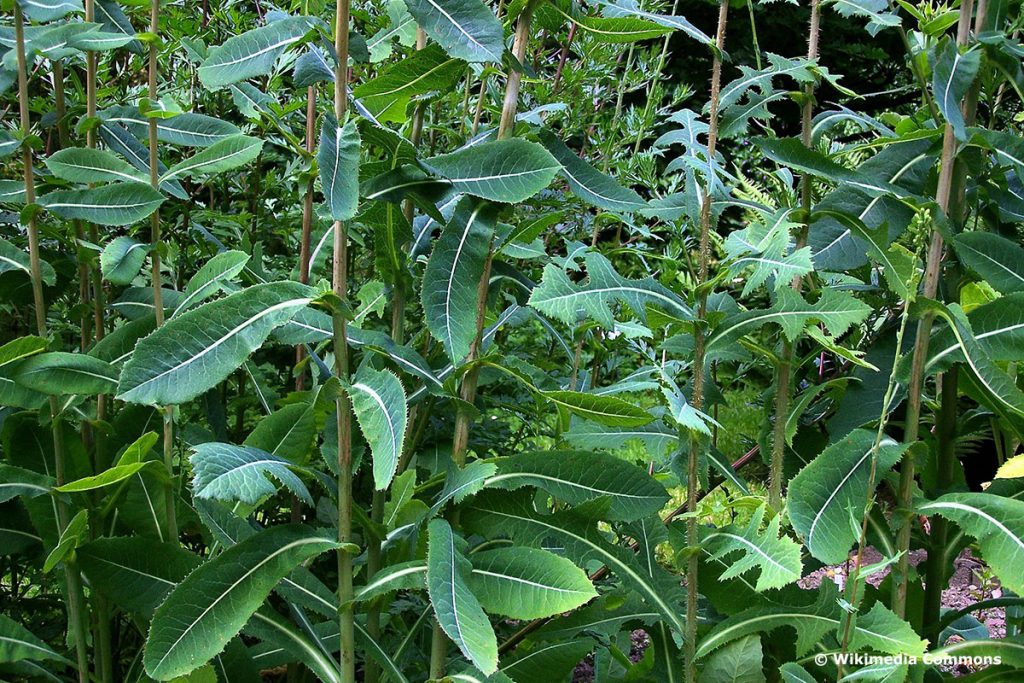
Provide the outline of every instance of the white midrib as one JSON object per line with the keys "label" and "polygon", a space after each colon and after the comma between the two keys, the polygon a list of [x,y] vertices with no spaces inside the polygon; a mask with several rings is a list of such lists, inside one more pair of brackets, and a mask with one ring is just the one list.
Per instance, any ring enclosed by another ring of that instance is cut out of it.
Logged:
{"label": "white midrib", "polygon": [[369,395],[378,406],[383,414],[387,423],[391,442],[391,448],[393,457],[397,457],[400,451],[399,437],[390,414],[387,409],[387,407],[377,391],[363,383],[355,383],[351,387]]}
{"label": "white midrib", "polygon": [[601,294],[612,292],[632,292],[662,300],[670,304],[679,311],[683,308],[675,301],[672,298],[658,292],[635,287],[619,286],[614,287],[592,288],[584,289],[579,291],[547,298],[537,303],[551,303],[576,298],[581,296]]}
{"label": "white midrib", "polygon": [[143,179],[136,175],[108,168],[97,166],[91,166],[79,163],[65,163],[63,164],[68,167],[88,171],[97,171],[115,176],[116,177],[124,178],[134,182],[143,182]]}
{"label": "white midrib", "polygon": [[587,591],[562,588],[528,580],[523,578],[495,572],[474,568],[471,573],[492,577],[522,584],[552,592],[562,593],[576,595],[592,595]]}
{"label": "white midrib", "polygon": [[964,511],[978,516],[986,520],[1014,541],[1015,544],[1022,550],[1024,550],[1024,540],[1017,536],[1007,527],[1002,523],[990,515],[979,508],[965,504],[949,501],[935,501],[919,507],[919,511],[924,511],[928,509],[945,508],[949,508]]}
{"label": "white midrib", "polygon": [[408,575],[427,572],[427,566],[424,564],[411,567],[407,567],[395,572],[389,574],[376,581],[370,583],[360,589],[356,599],[361,599],[360,596],[372,591],[383,585],[385,585],[389,582]]}
{"label": "white midrib", "polygon": [[593,190],[580,180],[571,172],[567,166],[563,165],[561,170],[569,179],[578,185],[588,193],[603,200],[628,208],[637,208],[643,206],[643,202],[626,201],[607,196]]}
{"label": "white midrib", "polygon": [[1024,284],[1024,277],[1019,273],[1015,271],[984,253],[968,245],[961,242],[958,246],[969,249],[980,257],[990,262],[1016,279]]}
{"label": "white midrib", "polygon": [[165,182],[178,176],[184,175],[197,168],[213,163],[220,164],[232,158],[243,154],[251,149],[251,145],[247,145],[229,154],[218,157],[215,161],[204,160],[188,165],[179,167],[171,170],[160,179],[160,182]]}
{"label": "white midrib", "polygon": [[713,533],[706,538],[712,538],[716,536],[720,536],[733,539],[752,549],[756,553],[783,571],[790,572],[787,568],[762,550],[760,547],[740,535],[728,533]]}
{"label": "white midrib", "polygon": [[462,34],[471,42],[485,52],[494,56],[491,50],[482,44],[468,32],[442,7],[434,0],[427,0],[427,2],[439,12]]}
{"label": "white midrib", "polygon": [[858,460],[842,479],[825,501],[814,517],[807,537],[807,546],[811,547],[814,534],[818,523],[835,498],[864,461],[869,457],[874,450],[874,446],[872,446]]}
{"label": "white midrib", "polygon": [[[978,341],[989,337],[1012,332],[1020,329],[1024,329],[1024,323],[1017,324],[983,333],[975,335],[975,340]],[[937,361],[956,350],[961,348],[961,344],[957,343],[950,346],[933,356],[927,367],[932,367]]]}
{"label": "white midrib", "polygon": [[295,42],[301,39],[301,35],[285,39],[254,52],[242,56],[231,60],[214,64],[199,68],[214,69],[219,69],[257,58],[267,53]]}
{"label": "white midrib", "polygon": [[651,500],[650,496],[622,493],[601,489],[580,484],[570,481],[552,476],[525,472],[514,472],[494,476],[489,478],[484,481],[484,486],[492,486],[496,483],[504,480],[520,478],[529,479],[538,479],[555,482],[564,485],[589,491],[601,495],[608,495],[616,497],[632,498],[642,500]]}
{"label": "white midrib", "polygon": [[309,303],[310,298],[303,298],[285,301],[263,310],[244,321],[197,354],[145,381],[132,388],[129,392],[136,392],[143,387],[191,364],[211,352],[215,350],[229,339],[267,315],[286,308],[303,306]]}
{"label": "white midrib", "polygon": [[277,549],[247,571],[228,587],[209,605],[204,609],[169,647],[164,655],[153,668],[158,669],[166,659],[174,652],[176,648],[198,623],[241,583],[247,579],[261,567],[283,553],[293,548],[312,543],[323,543],[325,539],[317,538],[304,538],[287,544]]}
{"label": "white midrib", "polygon": [[453,260],[451,271],[446,285],[444,305],[445,313],[445,327],[448,344],[454,354],[454,334],[452,328],[451,300],[454,282],[465,244],[479,214],[485,206],[481,203],[472,212],[461,235]]}

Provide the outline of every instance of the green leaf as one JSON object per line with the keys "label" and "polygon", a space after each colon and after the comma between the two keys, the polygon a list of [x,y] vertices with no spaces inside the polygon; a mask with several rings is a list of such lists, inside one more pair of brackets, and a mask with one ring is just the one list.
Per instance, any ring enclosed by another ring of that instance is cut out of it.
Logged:
{"label": "green leaf", "polygon": [[[24,273],[26,277],[31,277],[31,264],[28,254],[4,239],[0,239],[0,274],[16,270]],[[56,271],[45,261],[40,262],[42,279],[45,284],[52,286],[56,283]]]}
{"label": "green leaf", "polygon": [[938,514],[957,523],[965,533],[977,539],[984,559],[1007,587],[1016,593],[1024,592],[1024,580],[1019,569],[1024,558],[1024,501],[988,493],[951,493],[917,505],[917,511],[924,515]]}
{"label": "green leaf", "polygon": [[[1024,292],[1001,297],[987,304],[977,307],[966,315],[975,340],[979,346],[990,359],[996,361],[1014,361],[1024,355]],[[951,329],[947,327],[936,331],[929,347],[929,357],[925,370],[927,376],[946,369],[956,362],[964,362],[963,349]]]}
{"label": "green leaf", "polygon": [[176,315],[194,306],[225,288],[225,285],[242,272],[249,260],[249,255],[242,251],[230,250],[217,254],[204,264],[188,282],[183,293],[183,298],[176,306],[172,315]]}
{"label": "green leaf", "polygon": [[644,444],[645,449],[655,457],[663,457],[666,452],[678,443],[679,433],[677,429],[670,428],[659,422],[654,422],[638,427],[611,427],[583,420],[573,420],[569,429],[563,436],[569,444],[577,448],[590,449],[607,449],[612,450],[621,448],[631,441],[637,440]]}
{"label": "green leaf", "polygon": [[47,340],[36,336],[26,336],[15,339],[0,346],[0,368],[45,351],[48,345]]}
{"label": "green leaf", "polygon": [[0,132],[0,158],[5,158],[13,153],[21,146],[21,141],[8,131],[4,130]]}
{"label": "green leaf", "polygon": [[92,586],[119,606],[148,619],[172,589],[201,563],[201,559],[176,543],[164,542],[141,536],[101,538],[81,546],[76,553],[80,567]]}
{"label": "green leaf", "polygon": [[965,141],[967,137],[961,103],[977,75],[981,63],[982,49],[972,48],[961,54],[958,44],[950,39],[946,39],[941,45],[936,47],[932,71],[932,87],[935,103],[953,130],[957,140]]}
{"label": "green leaf", "polygon": [[444,92],[454,85],[465,71],[465,64],[462,60],[449,57],[437,44],[431,44],[399,61],[384,68],[379,75],[357,86],[352,93],[380,122],[405,123],[408,105],[413,98],[432,92]]}
{"label": "green leaf", "polygon": [[566,179],[570,188],[580,199],[593,206],[611,211],[624,212],[636,211],[647,206],[646,202],[635,192],[618,184],[614,179],[600,172],[569,149],[563,142],[547,129],[542,129],[539,134],[541,142],[562,167],[560,172]]}
{"label": "green leaf", "polygon": [[88,531],[88,510],[80,510],[69,522],[61,533],[57,544],[45,559],[42,570],[44,574],[53,570],[58,564],[67,559],[86,538]]}
{"label": "green leaf", "polygon": [[585,259],[588,280],[582,284],[575,283],[563,269],[553,264],[545,266],[543,277],[540,284],[534,288],[529,301],[531,307],[572,327],[584,320],[592,319],[606,329],[612,329],[617,319],[611,305],[617,303],[626,304],[632,312],[645,322],[647,304],[653,305],[686,320],[693,319],[692,311],[680,297],[651,277],[633,280],[620,276],[607,258],[596,252],[586,252]]}
{"label": "green leaf", "polygon": [[99,474],[75,480],[56,488],[56,490],[65,493],[76,493],[94,490],[120,483],[132,477],[145,467],[156,464],[154,460],[145,462],[136,462],[116,465]]}
{"label": "green leaf", "polygon": [[585,572],[568,560],[545,550],[525,547],[497,549],[475,553],[471,556],[473,567],[469,580],[471,590],[487,612],[517,619],[538,619],[573,610],[598,595]]}
{"label": "green leaf", "polygon": [[846,187],[864,191],[872,195],[889,194],[899,197],[907,196],[907,191],[883,179],[877,179],[872,176],[857,170],[852,170],[840,165],[817,151],[806,147],[798,138],[755,138],[754,142],[758,145],[768,158],[799,171],[842,183]]}
{"label": "green leaf", "polygon": [[58,151],[46,158],[46,166],[56,177],[73,182],[82,183],[98,183],[126,181],[148,183],[148,177],[120,158],[108,151],[88,148],[67,148]]}
{"label": "green leaf", "polygon": [[353,409],[361,430],[370,446],[373,460],[374,483],[377,490],[384,490],[390,485],[403,450],[408,410],[405,392],[399,378],[387,370],[379,371],[365,364],[357,372],[349,391]]}
{"label": "green leaf", "polygon": [[91,395],[112,393],[117,385],[117,374],[114,368],[102,360],[80,353],[50,352],[33,356],[19,365],[14,373],[14,379],[20,384],[30,389],[51,395],[67,395],[72,394]]}
{"label": "green leaf", "polygon": [[51,192],[39,198],[38,203],[49,211],[63,218],[74,220],[82,220],[101,225],[114,226],[128,225],[142,220],[154,212],[164,200],[163,194],[147,184],[132,181],[131,183],[117,183],[89,189]]}
{"label": "green leaf", "polygon": [[874,447],[876,434],[868,430],[854,430],[842,440],[828,447],[797,474],[789,484],[787,502],[793,527],[804,538],[806,547],[814,557],[826,563],[836,563],[844,561],[858,534],[850,518],[860,520],[870,493],[867,489],[872,458],[876,457],[876,483],[901,457],[907,446],[888,439],[883,440],[876,451]]}
{"label": "green leaf", "polygon": [[371,63],[379,63],[391,56],[393,48],[393,39],[397,38],[398,43],[406,47],[410,47],[415,43],[416,24],[413,18],[409,13],[404,0],[388,0],[387,5],[387,13],[390,21],[389,25],[381,29],[366,41]]}
{"label": "green leaf", "polygon": [[702,544],[711,555],[713,560],[723,560],[736,552],[742,553],[720,576],[720,580],[727,580],[743,574],[756,567],[760,569],[755,590],[762,591],[783,587],[800,579],[802,567],[801,546],[787,536],[780,536],[780,515],[773,516],[762,533],[761,526],[765,510],[763,505],[754,514],[746,527],[732,525],[711,531],[702,538]]}
{"label": "green leaf", "polygon": [[25,203],[27,195],[23,181],[9,180],[0,180],[0,203],[20,205]]}
{"label": "green leaf", "polygon": [[408,10],[419,26],[449,54],[453,57],[470,62],[501,62],[505,49],[503,28],[489,7],[479,0],[405,0]]}
{"label": "green leaf", "polygon": [[[112,150],[124,156],[132,166],[141,171],[148,177],[149,171],[149,156],[148,149],[140,143],[138,139],[123,126],[106,122],[99,129],[100,137]],[[171,180],[159,184],[160,189],[182,200],[188,200],[189,196],[178,181]],[[158,160],[158,173],[164,173],[167,169],[163,162]]]}
{"label": "green leaf", "polygon": [[868,613],[856,616],[856,628],[852,631],[849,644],[852,649],[921,656],[929,643],[919,637],[910,624],[898,617],[880,602],[876,602]]}
{"label": "green leaf", "polygon": [[324,117],[321,128],[317,158],[321,184],[329,214],[335,220],[347,221],[356,215],[359,196],[359,157],[360,141],[359,132],[355,119],[350,119],[341,127],[334,117],[329,114]]}
{"label": "green leaf", "polygon": [[834,0],[833,5],[836,12],[842,17],[861,17],[869,19],[866,30],[873,38],[885,28],[901,26],[902,22],[899,16],[891,10],[891,5],[885,0]]}
{"label": "green leaf", "polygon": [[605,396],[573,391],[553,390],[551,391],[537,391],[539,395],[555,404],[559,409],[604,425],[622,427],[637,427],[653,421],[653,416],[642,408],[615,396]]}
{"label": "green leaf", "polygon": [[965,266],[976,273],[995,289],[1005,294],[1024,290],[1024,250],[1018,244],[996,234],[983,232],[966,232],[955,236],[952,241],[958,257]]}
{"label": "green leaf", "polygon": [[364,586],[356,587],[355,591],[354,600],[358,602],[370,600],[376,597],[398,590],[426,590],[427,564],[421,560],[412,560],[391,565],[382,569],[371,577]]}
{"label": "green leaf", "polygon": [[313,500],[308,490],[299,477],[292,472],[288,461],[256,448],[225,443],[209,442],[194,446],[190,462],[194,471],[193,489],[195,497],[233,502],[238,501],[253,505],[277,492],[277,487],[271,482],[270,477],[275,478],[287,487],[291,492],[309,505],[313,506]]}
{"label": "green leaf", "polygon": [[762,668],[763,655],[760,636],[750,635],[733,642],[713,653],[701,671],[700,676],[701,683],[764,683],[765,679]]}
{"label": "green leaf", "polygon": [[214,89],[251,78],[268,74],[279,57],[287,47],[300,41],[315,23],[311,17],[287,17],[228,39],[222,44],[211,49],[208,56],[198,69],[198,76],[207,89]]}
{"label": "green leaf", "polygon": [[0,464],[0,503],[4,503],[16,497],[33,498],[49,493],[54,484],[52,477],[23,468],[5,464]]}
{"label": "green leaf", "polygon": [[45,661],[49,660],[66,661],[63,657],[54,651],[51,647],[20,624],[7,616],[0,614],[0,663],[10,663],[22,661]]}
{"label": "green leaf", "polygon": [[814,270],[809,246],[793,250],[792,230],[801,224],[791,221],[791,209],[779,210],[765,222],[752,222],[747,228],[731,232],[725,243],[726,252],[732,260],[729,265],[729,274],[736,279],[749,270],[741,296],[746,297],[772,277],[774,291],[789,286],[794,278],[804,276]]}
{"label": "green leaf", "polygon": [[570,510],[546,514],[535,510],[532,496],[516,492],[486,492],[460,507],[461,520],[466,529],[489,538],[497,536],[509,537],[523,545],[539,546],[547,539],[555,539],[565,547],[567,556],[579,566],[594,561],[607,566],[628,587],[638,592],[648,606],[678,633],[684,633],[684,619],[679,605],[682,597],[678,582],[655,565],[653,574],[640,566],[635,555],[630,551],[607,542],[590,517]]}
{"label": "green leaf", "polygon": [[267,529],[227,549],[192,572],[175,588],[155,612],[146,645],[143,659],[147,674],[158,680],[168,680],[188,673],[215,656],[239,631],[264,602],[278,582],[301,562],[338,547],[334,540],[301,525],[287,525]]}
{"label": "green leaf", "polygon": [[422,303],[428,329],[443,345],[453,363],[458,366],[466,358],[477,334],[477,311],[480,304],[480,286],[495,227],[496,211],[492,205],[466,197],[458,205],[434,246],[423,275]]}
{"label": "green leaf", "polygon": [[553,3],[552,8],[577,26],[579,30],[590,36],[597,42],[611,44],[631,43],[656,38],[672,32],[672,28],[635,16],[590,16],[580,13],[571,16]]}
{"label": "green leaf", "polygon": [[161,176],[161,183],[171,179],[216,174],[242,166],[254,160],[261,153],[263,140],[244,135],[237,135],[219,141],[173,166]]}
{"label": "green leaf", "polygon": [[607,502],[608,506],[603,512],[604,519],[628,521],[639,519],[656,513],[662,509],[669,498],[663,486],[639,467],[620,458],[606,453],[574,451],[562,452],[545,451],[519,454],[499,459],[497,473],[486,480],[485,486],[510,490],[532,485],[573,506],[599,499]]}
{"label": "green leaf", "polygon": [[[186,112],[167,119],[157,119],[157,133],[158,141],[180,146],[207,147],[217,142],[241,134],[241,130],[235,125],[217,118],[201,114]],[[100,114],[104,121],[123,125],[140,138],[147,138],[150,120],[141,114],[135,106],[119,106],[106,109]]]}
{"label": "green leaf", "polygon": [[683,16],[659,14],[643,10],[641,5],[625,0],[598,0],[597,4],[605,8],[608,17],[623,16],[634,16],[651,21],[662,26],[675,30],[680,30],[692,38],[709,46],[713,46],[714,42],[712,38],[698,29]]}
{"label": "green leaf", "polygon": [[429,539],[427,553],[427,586],[434,612],[441,628],[469,660],[482,671],[489,674],[497,670],[498,653],[495,633],[486,615],[470,587],[467,578],[473,567],[465,557],[466,541],[454,533],[448,522],[442,519],[435,519],[430,522],[428,530]]}
{"label": "green leaf", "polygon": [[120,236],[111,241],[103,250],[100,255],[100,267],[104,278],[113,284],[120,285],[128,285],[139,273],[149,252],[149,245],[140,243],[127,236]]}
{"label": "green leaf", "polygon": [[509,139],[481,143],[447,154],[430,157],[422,162],[425,167],[449,181],[454,190],[496,202],[509,203],[523,202],[548,186],[562,165],[540,144],[521,139]]}
{"label": "green leaf", "polygon": [[747,311],[730,315],[711,334],[707,343],[708,350],[730,343],[770,323],[779,325],[786,338],[793,341],[808,324],[815,322],[823,324],[833,337],[839,337],[851,327],[865,319],[873,309],[847,292],[829,288],[823,290],[820,298],[813,304],[808,304],[799,294],[788,288],[777,291],[777,300],[773,308]]}
{"label": "green leaf", "polygon": [[17,0],[27,17],[38,22],[49,22],[60,19],[73,12],[78,13],[84,12],[82,0]]}
{"label": "green leaf", "polygon": [[254,286],[169,319],[166,324],[141,341],[122,371],[118,388],[118,398],[129,402],[156,405],[178,404],[194,398],[217,384],[239,367],[251,353],[261,345],[276,327],[288,321],[311,301],[311,290],[303,285],[291,282],[279,282]]}

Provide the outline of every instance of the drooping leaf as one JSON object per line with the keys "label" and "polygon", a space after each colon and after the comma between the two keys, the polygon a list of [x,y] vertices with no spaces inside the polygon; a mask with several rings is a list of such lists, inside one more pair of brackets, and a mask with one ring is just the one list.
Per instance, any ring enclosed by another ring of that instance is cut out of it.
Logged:
{"label": "drooping leaf", "polygon": [[261,499],[276,494],[277,488],[269,477],[279,480],[295,495],[308,504],[313,505],[312,497],[300,478],[292,472],[288,461],[256,448],[216,442],[197,444],[190,459],[194,473],[193,490],[196,498],[208,498],[225,501],[239,501],[250,504],[257,504]]}
{"label": "drooping leaf", "polygon": [[111,153],[104,150],[84,148],[67,148],[58,151],[46,158],[47,168],[58,178],[78,183],[129,182],[148,182],[148,177],[128,163]]}
{"label": "drooping leaf", "polygon": [[966,140],[965,123],[961,106],[961,102],[977,75],[981,62],[982,50],[972,48],[962,53],[954,40],[946,39],[936,49],[932,71],[932,88],[936,105],[952,128],[957,139]]}
{"label": "drooping leaf", "polygon": [[794,528],[802,536],[810,553],[823,562],[836,563],[845,560],[851,547],[857,541],[857,533],[849,519],[860,519],[871,492],[867,490],[872,458],[876,459],[876,483],[899,459],[907,447],[885,438],[875,450],[875,434],[868,430],[855,430],[842,440],[828,447],[796,475],[789,484],[788,507]]}
{"label": "drooping leaf", "polygon": [[379,490],[386,489],[390,484],[403,450],[407,418],[407,405],[405,391],[398,377],[388,371],[378,371],[363,365],[357,373],[349,391],[353,409],[360,427],[370,446],[373,459],[373,469],[375,488]]}
{"label": "drooping leaf", "polygon": [[441,342],[453,363],[458,365],[465,359],[476,337],[477,311],[480,301],[480,283],[493,236],[496,216],[495,208],[487,203],[467,198],[459,203],[451,219],[436,242],[424,272],[422,300],[427,326],[433,336]]}
{"label": "drooping leaf", "polygon": [[450,57],[437,45],[432,44],[385,68],[374,78],[363,82],[354,89],[353,93],[380,122],[404,123],[407,117],[407,108],[412,98],[435,91],[444,91],[452,86],[465,71],[465,64],[462,60]]}
{"label": "drooping leaf", "polygon": [[325,115],[321,129],[317,157],[321,184],[329,214],[335,220],[349,220],[356,214],[359,194],[359,156],[360,138],[355,119],[351,119],[341,126],[332,115]]}
{"label": "drooping leaf", "polygon": [[953,245],[962,263],[980,276],[995,289],[1005,294],[1024,290],[1024,250],[1017,244],[996,234],[983,232],[965,232],[954,237]]}
{"label": "drooping leaf", "polygon": [[951,493],[917,505],[917,512],[925,515],[938,514],[957,523],[966,533],[978,540],[984,558],[1008,588],[1016,593],[1024,591],[1024,583],[1018,570],[1024,557],[1024,501],[1013,498],[987,493]]}
{"label": "drooping leaf", "polygon": [[161,176],[162,183],[173,179],[220,173],[246,164],[254,160],[261,153],[263,140],[244,135],[237,135],[219,140],[203,150],[173,166]]}
{"label": "drooping leaf", "polygon": [[124,182],[88,189],[51,192],[38,198],[39,204],[62,218],[82,220],[102,225],[115,226],[127,225],[140,221],[154,212],[164,200],[163,194],[147,184],[136,182]]}
{"label": "drooping leaf", "polygon": [[569,451],[565,452],[537,452],[520,454],[500,459],[497,473],[487,479],[485,486],[513,490],[525,486],[534,486],[548,492],[556,498],[570,505],[576,505],[597,499],[607,500],[608,506],[603,517],[610,520],[635,520],[658,512],[669,499],[664,487],[640,468],[618,457],[602,452]]}
{"label": "drooping leaf", "polygon": [[253,286],[230,296],[214,301],[175,317],[140,342],[122,371],[118,388],[118,397],[129,402],[151,404],[177,404],[198,396],[218,383],[241,365],[250,354],[264,342],[274,328],[286,322],[311,301],[311,289],[293,282],[279,282]]}
{"label": "drooping leaf", "polygon": [[429,537],[427,556],[427,584],[431,602],[441,628],[471,662],[487,674],[497,670],[498,655],[496,638],[493,628],[468,583],[468,576],[472,569],[471,563],[465,556],[467,545],[465,540],[455,534],[448,522],[442,519],[435,519],[430,522],[428,531]]}
{"label": "drooping leaf", "polygon": [[295,16],[279,20],[230,38],[222,44],[213,48],[198,70],[199,77],[206,88],[213,89],[269,73],[277,60],[287,47],[299,41],[314,26],[314,21],[308,17]]}
{"label": "drooping leaf", "polygon": [[279,581],[301,562],[339,546],[334,540],[301,525],[287,525],[267,529],[227,549],[188,575],[155,611],[143,658],[147,674],[159,680],[168,680],[188,673],[218,654],[227,642],[233,638],[263,603]]}
{"label": "drooping leaf", "polygon": [[540,131],[541,142],[562,167],[560,172],[566,179],[572,191],[584,201],[596,207],[612,211],[623,212],[635,211],[646,206],[646,202],[635,192],[618,184],[614,179],[602,173],[576,155],[559,139],[546,128]]}
{"label": "drooping leaf", "polygon": [[409,12],[415,19],[418,25],[451,56],[470,62],[501,62],[505,49],[503,28],[489,7],[479,0],[407,0],[406,4]]}
{"label": "drooping leaf", "polygon": [[366,584],[355,588],[354,600],[358,602],[366,601],[397,590],[425,590],[427,586],[426,582],[427,568],[426,562],[419,560],[414,560],[406,562],[398,563],[384,568],[369,578]]}
{"label": "drooping leaf", "polygon": [[[0,274],[11,271],[20,271],[27,277],[31,277],[31,264],[29,254],[4,239],[0,239]],[[52,266],[44,260],[40,264],[43,283],[52,286],[56,283],[56,273]]]}
{"label": "drooping leaf", "polygon": [[14,379],[20,384],[30,389],[51,395],[64,395],[71,394],[90,395],[111,393],[117,387],[117,374],[109,364],[99,359],[80,353],[50,352],[33,356],[19,364],[14,374]]}
{"label": "drooping leaf", "polygon": [[6,464],[0,464],[0,503],[6,502],[16,497],[34,498],[49,493],[54,483],[52,477],[27,469]]}
{"label": "drooping leaf", "polygon": [[525,201],[547,186],[562,166],[542,145],[522,139],[509,139],[481,143],[450,153],[431,157],[423,161],[424,165],[449,182],[454,190],[492,201],[506,203],[517,203]]}
{"label": "drooping leaf", "polygon": [[573,610],[598,595],[585,572],[568,560],[543,549],[516,547],[477,552],[472,555],[473,569],[469,576],[469,583],[473,593],[487,612],[517,619],[538,619]]}
{"label": "drooping leaf", "polygon": [[149,251],[149,245],[140,243],[127,236],[120,236],[111,241],[103,250],[100,255],[100,267],[104,278],[113,284],[122,285],[129,285],[138,274],[144,263]]}
{"label": "drooping leaf", "polygon": [[635,280],[625,278],[617,273],[609,260],[598,252],[586,252],[585,259],[588,280],[583,284],[574,283],[564,270],[553,264],[546,265],[541,283],[531,293],[529,304],[534,308],[569,325],[575,325],[589,317],[607,329],[613,328],[616,318],[611,306],[614,302],[624,304],[644,322],[646,318],[646,305],[651,304],[685,320],[692,318],[692,311],[680,297],[651,277]]}
{"label": "drooping leaf", "polygon": [[66,660],[41,639],[36,636],[23,626],[6,615],[0,614],[0,663],[10,663],[22,661],[29,661]]}

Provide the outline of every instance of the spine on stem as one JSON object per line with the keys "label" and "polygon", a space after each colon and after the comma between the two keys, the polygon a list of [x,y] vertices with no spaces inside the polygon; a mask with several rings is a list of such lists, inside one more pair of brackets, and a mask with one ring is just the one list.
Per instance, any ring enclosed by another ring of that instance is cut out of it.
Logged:
{"label": "spine on stem", "polygon": [[[692,402],[696,410],[703,411],[704,399],[705,332],[703,326],[706,315],[708,293],[705,284],[708,279],[710,256],[710,234],[712,227],[711,177],[705,180],[700,212],[700,226],[699,249],[697,318],[694,325],[695,348],[692,370],[693,375]],[[711,77],[708,136],[708,152],[709,170],[717,146],[722,65],[729,6],[728,0],[720,0]],[[687,683],[696,683],[696,644],[698,593],[698,555],[692,552],[687,562],[686,576],[687,594],[686,617],[686,633],[684,639],[684,675]],[[689,514],[686,531],[687,545],[692,549],[698,544],[698,531],[696,515],[699,489],[698,470],[699,456],[702,445],[698,437],[690,436],[687,466],[687,510]]]}

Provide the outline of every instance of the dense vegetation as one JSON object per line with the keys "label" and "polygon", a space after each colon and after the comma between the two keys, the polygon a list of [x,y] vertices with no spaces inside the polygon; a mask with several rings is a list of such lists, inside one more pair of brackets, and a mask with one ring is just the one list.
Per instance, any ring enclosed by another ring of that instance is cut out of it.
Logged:
{"label": "dense vegetation", "polygon": [[[623,0],[439,0],[231,2],[135,0],[4,0],[0,35],[0,232],[0,677],[6,680],[111,681],[567,681],[583,672],[594,681],[826,681],[1021,680],[1024,675],[1024,454],[1024,394],[1017,376],[1024,349],[1024,155],[1019,0],[810,0],[810,5],[721,0],[721,4]],[[999,596],[948,610],[942,592],[965,551],[982,561]],[[996,638],[977,617],[981,608],[1005,609],[1006,634]],[[936,661],[946,655],[980,658],[967,669]]]}

